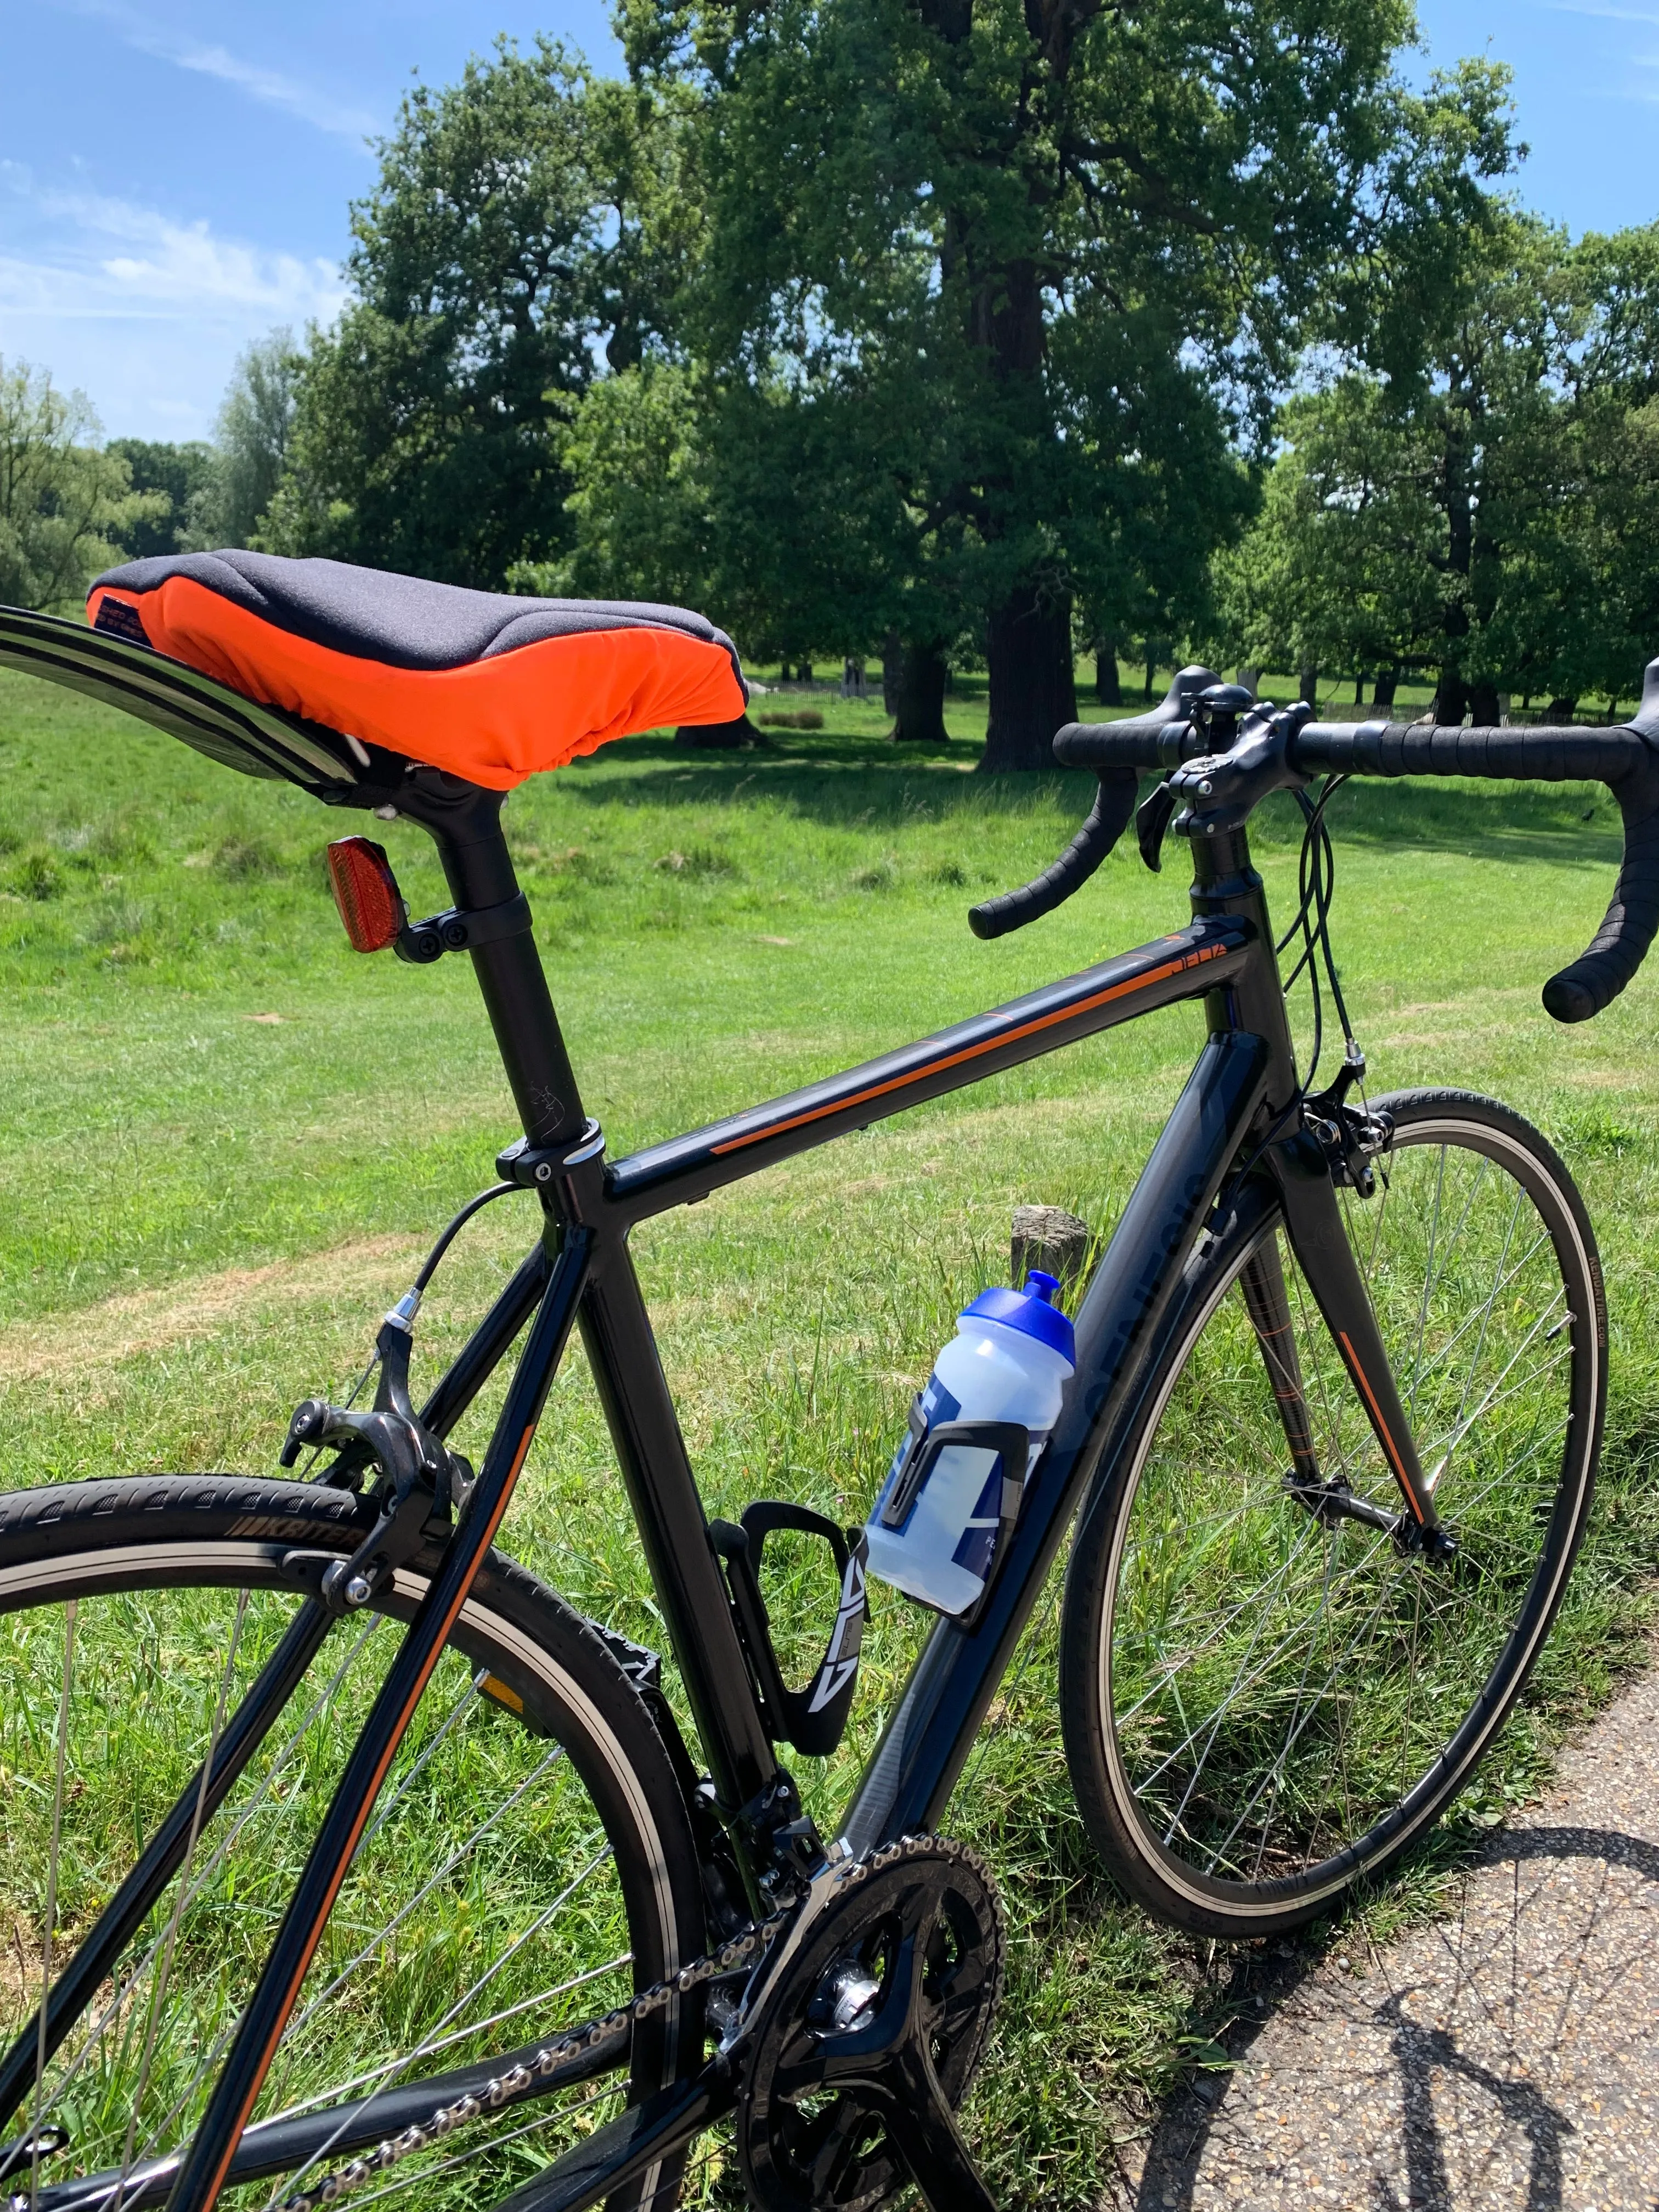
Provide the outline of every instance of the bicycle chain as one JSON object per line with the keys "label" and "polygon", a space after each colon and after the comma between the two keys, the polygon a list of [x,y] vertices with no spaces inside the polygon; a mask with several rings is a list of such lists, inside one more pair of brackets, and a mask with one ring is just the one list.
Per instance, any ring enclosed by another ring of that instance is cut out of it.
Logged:
{"label": "bicycle chain", "polygon": [[[321,2212],[380,2174],[481,2117],[520,2100],[537,2083],[625,2027],[630,2030],[698,1987],[732,1972],[763,1951],[791,1924],[799,1910],[799,1901],[744,1929],[713,1953],[703,1954],[596,2021],[538,2049],[532,2062],[523,2062],[410,2126],[326,2176],[315,2188],[283,2198],[276,2212]],[[932,1838],[906,1836],[861,1858],[848,1859],[839,1871],[830,1895],[932,1845]]]}
{"label": "bicycle chain", "polygon": [[532,2061],[520,2063],[477,2091],[470,2092],[327,2175],[315,2188],[283,2198],[276,2212],[319,2212],[384,2172],[483,2115],[520,2100],[536,2083],[624,2028],[631,2030],[702,1984],[729,1973],[760,1953],[789,1925],[797,1907],[790,1905],[760,1923],[753,1923],[714,1953],[704,1954],[599,2019],[538,2049]]}

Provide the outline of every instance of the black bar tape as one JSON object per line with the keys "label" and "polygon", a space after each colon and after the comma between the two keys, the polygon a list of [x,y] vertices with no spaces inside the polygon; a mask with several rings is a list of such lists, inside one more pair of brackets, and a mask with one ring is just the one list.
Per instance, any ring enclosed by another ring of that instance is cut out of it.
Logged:
{"label": "black bar tape", "polygon": [[1542,988],[1543,1005],[1554,1019],[1565,1023],[1582,1022],[1601,1012],[1632,980],[1652,942],[1659,918],[1659,769],[1650,766],[1631,781],[1641,787],[1628,796],[1640,804],[1640,811],[1628,803],[1625,791],[1617,792],[1625,817],[1625,854],[1614,892],[1600,929],[1583,956],[1551,978]]}
{"label": "black bar tape", "polygon": [[971,931],[981,939],[993,939],[1045,915],[1071,896],[1099,867],[1120,837],[1134,809],[1139,779],[1132,769],[1101,773],[1097,799],[1081,830],[1060,857],[1036,880],[971,908],[968,917]]}
{"label": "black bar tape", "polygon": [[1585,952],[1545,983],[1541,996],[1546,1009],[1558,1022],[1574,1023],[1593,1018],[1624,989],[1638,970],[1659,927],[1659,754],[1645,732],[1651,702],[1645,692],[1638,726],[1498,728],[1368,724],[1305,726],[1292,742],[1292,759],[1302,771],[1382,775],[1442,775],[1553,781],[1594,781],[1607,784],[1620,802],[1626,848],[1614,893],[1600,928]]}
{"label": "black bar tape", "polygon": [[1395,724],[1322,725],[1310,723],[1292,740],[1291,758],[1303,773],[1330,772],[1389,776],[1432,775],[1558,781],[1598,781],[1614,786],[1646,760],[1649,751],[1642,738],[1628,728],[1511,727],[1454,727]]}

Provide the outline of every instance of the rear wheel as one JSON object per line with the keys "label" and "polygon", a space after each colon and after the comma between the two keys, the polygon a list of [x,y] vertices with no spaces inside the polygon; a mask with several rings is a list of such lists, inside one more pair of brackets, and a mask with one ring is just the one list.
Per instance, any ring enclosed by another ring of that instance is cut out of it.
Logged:
{"label": "rear wheel", "polygon": [[[188,1476],[78,1485],[0,1498],[0,1931],[7,1961],[0,1975],[0,2165],[4,2187],[64,2212],[162,2203],[348,1751],[436,1559],[400,1571],[382,1607],[333,1624],[222,1805],[196,1819],[195,1775],[310,1602],[283,1566],[286,1554],[350,1553],[367,1509],[354,1497],[313,1486]],[[671,1972],[703,1948],[699,1871],[684,1800],[659,1734],[616,1650],[520,1569],[493,1554],[480,1573],[380,1792],[270,2074],[224,2201],[261,2206],[313,2188],[351,2155]],[[357,2198],[404,2197],[428,2206],[487,2203],[520,2183],[627,2100],[661,2087],[701,2063],[701,2024],[680,2002],[633,2037],[614,2038],[596,2075],[557,2081],[376,2175]],[[36,2079],[40,1990],[62,1979],[171,1810],[183,1803],[198,1831],[181,1866],[91,1979],[86,1999]],[[676,2202],[678,2168],[657,2168],[613,2202]],[[36,2160],[17,2146],[30,2133],[58,2147]]]}
{"label": "rear wheel", "polygon": [[[1061,1663],[1062,1709],[1072,1777],[1090,1832],[1122,1885],[1162,1917],[1212,1935],[1262,1934],[1309,1920],[1357,1878],[1383,1868],[1449,1804],[1497,1733],[1534,1663],[1564,1590],[1590,1500],[1605,1393],[1605,1320],[1599,1261],[1582,1200],[1552,1147],[1517,1115],[1468,1093],[1411,1092],[1378,1102],[1395,1123],[1371,1200],[1341,1193],[1351,1240],[1454,1555],[1428,1557],[1376,1523],[1399,1516],[1401,1498],[1273,1212],[1223,1232],[1135,1437],[1085,1506],[1067,1577]],[[1283,1267],[1307,1413],[1323,1478],[1341,1482],[1374,1518],[1323,1516],[1291,1492],[1286,1435],[1245,1295],[1276,1255]]]}

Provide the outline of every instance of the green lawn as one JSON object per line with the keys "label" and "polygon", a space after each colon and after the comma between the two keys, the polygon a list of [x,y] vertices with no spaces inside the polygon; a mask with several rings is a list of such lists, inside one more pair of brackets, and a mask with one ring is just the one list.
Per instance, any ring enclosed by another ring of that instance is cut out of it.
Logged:
{"label": "green lawn", "polygon": [[[341,1394],[446,1210],[489,1179],[512,1111],[465,963],[420,971],[349,951],[325,890],[323,842],[359,826],[283,787],[240,780],[160,735],[19,678],[0,677],[0,963],[10,1024],[0,1167],[0,1382],[7,1485],[165,1467],[267,1468],[300,1397]],[[655,737],[630,741],[516,793],[506,812],[586,1103],[620,1152],[826,1073],[1176,925],[1186,912],[1181,850],[1155,878],[1125,849],[1060,916],[988,947],[967,932],[966,905],[1046,866],[1086,811],[1085,777],[977,778],[982,692],[948,701],[949,750],[902,753],[883,741],[879,708],[824,702],[828,728],[733,755],[690,755]],[[1012,1206],[1046,1200],[1109,1226],[1201,1038],[1201,1016],[1180,1008],[860,1134],[641,1231],[635,1245],[711,1511],[779,1494],[861,1519],[917,1386],[965,1296],[1006,1273]],[[1619,817],[1605,793],[1358,785],[1332,804],[1339,864],[1336,945],[1376,1089],[1444,1079],[1498,1092],[1540,1121],[1583,1182],[1607,1261],[1614,1349],[1612,1446],[1594,1534],[1530,1712],[1435,1864],[1535,1778],[1549,1735],[1602,1700],[1636,1647],[1659,1527],[1645,1481],[1659,1415],[1654,1333],[1656,989],[1644,980],[1595,1024],[1563,1031],[1542,1013],[1537,987],[1592,933],[1614,878]],[[1054,1591],[1047,1599],[951,1820],[997,1863],[1017,1930],[1011,1998],[975,2112],[1004,2202],[1084,2204],[1114,2136],[1225,2020],[1231,1965],[1154,1929],[1106,1893],[1067,1796],[1052,1696]],[[578,1359],[562,1377],[502,1540],[585,1609],[650,1641],[659,1637],[595,1400]],[[467,1232],[422,1322],[428,1375],[533,1233],[506,1202]],[[868,1748],[926,1624],[896,1598],[878,1596],[853,1737],[829,1773],[800,1761],[816,1806],[827,1813]],[[429,846],[402,823],[384,833],[415,909],[446,902]],[[1279,906],[1286,907],[1299,834],[1288,806],[1265,811],[1256,849]],[[1431,1887],[1423,1866],[1370,1911],[1407,1911]]]}

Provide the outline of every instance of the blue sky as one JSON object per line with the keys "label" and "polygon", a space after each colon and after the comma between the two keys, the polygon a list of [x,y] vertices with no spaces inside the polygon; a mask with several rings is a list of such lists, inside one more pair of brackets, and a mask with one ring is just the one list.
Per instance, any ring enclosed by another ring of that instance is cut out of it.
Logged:
{"label": "blue sky", "polygon": [[[109,434],[179,438],[207,433],[237,351],[275,325],[329,318],[338,303],[347,204],[374,173],[364,137],[387,126],[412,70],[441,83],[502,30],[526,40],[539,29],[565,39],[604,67],[617,58],[601,0],[0,0],[0,356],[33,360],[90,395]],[[1602,4],[1602,0],[1419,0],[1429,52],[1413,70],[1487,50],[1514,65],[1521,131],[1534,149],[1521,185],[1529,203],[1577,232],[1652,220],[1659,212],[1653,143],[1659,129],[1659,4]]]}

